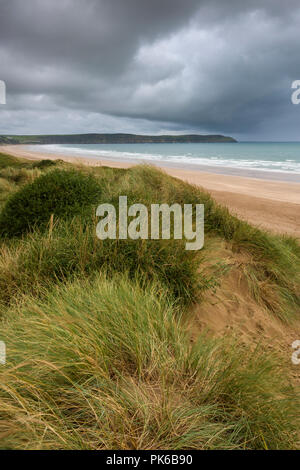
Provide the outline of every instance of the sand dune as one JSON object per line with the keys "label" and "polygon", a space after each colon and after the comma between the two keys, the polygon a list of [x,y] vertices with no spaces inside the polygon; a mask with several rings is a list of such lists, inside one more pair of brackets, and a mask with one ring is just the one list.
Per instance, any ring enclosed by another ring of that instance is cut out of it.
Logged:
{"label": "sand dune", "polygon": [[[300,184],[241,177],[207,173],[194,170],[186,170],[167,167],[162,168],[169,174],[193,184],[202,186],[210,192],[217,201],[228,207],[231,211],[240,217],[260,227],[280,233],[286,233],[300,238]],[[61,154],[38,153],[29,150],[23,146],[1,146],[1,152],[34,160],[39,159],[61,159],[71,162],[80,162],[84,164],[97,166],[104,165],[112,167],[127,168],[134,164],[126,162],[119,162],[107,160],[99,160],[68,156]]]}

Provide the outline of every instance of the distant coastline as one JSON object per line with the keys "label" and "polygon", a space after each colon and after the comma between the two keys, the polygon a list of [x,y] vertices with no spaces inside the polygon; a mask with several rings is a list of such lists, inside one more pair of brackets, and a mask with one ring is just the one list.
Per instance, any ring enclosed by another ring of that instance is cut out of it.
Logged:
{"label": "distant coastline", "polygon": [[172,135],[142,135],[122,133],[109,133],[105,134],[91,133],[86,134],[46,135],[0,135],[0,144],[12,145],[19,144],[41,145],[54,144],[93,144],[132,143],[219,143],[227,143],[225,142],[233,143],[237,142],[235,139],[229,136],[217,135],[200,135],[196,134]]}

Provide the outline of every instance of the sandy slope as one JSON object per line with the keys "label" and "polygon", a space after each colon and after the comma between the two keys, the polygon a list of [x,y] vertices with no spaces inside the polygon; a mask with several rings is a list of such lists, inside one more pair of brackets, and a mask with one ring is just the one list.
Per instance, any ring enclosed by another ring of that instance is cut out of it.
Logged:
{"label": "sandy slope", "polygon": [[268,349],[271,354],[279,355],[290,373],[290,377],[296,385],[300,386],[300,366],[294,365],[291,360],[293,350],[291,346],[296,339],[300,339],[299,335],[300,327],[300,317],[296,315],[294,321],[290,323],[285,323],[256,302],[250,294],[246,279],[242,271],[252,259],[244,254],[233,253],[229,246],[225,242],[216,248],[214,254],[216,260],[221,259],[230,267],[229,271],[221,280],[220,286],[216,290],[207,292],[202,302],[192,307],[191,312],[191,321],[189,327],[191,333],[192,341],[196,341],[200,334],[204,333],[214,337],[224,337],[229,334],[233,335],[248,348],[249,352],[254,350],[257,345],[262,345]]}
{"label": "sandy slope", "polygon": [[[254,224],[272,231],[289,234],[300,237],[300,184],[274,181],[267,181],[258,179],[207,173],[194,170],[186,170],[165,167],[164,170],[169,174],[194,184],[202,186],[210,192],[216,200],[226,206],[240,217]],[[4,153],[31,159],[61,159],[72,162],[79,162],[90,165],[104,165],[114,167],[129,167],[133,165],[126,162],[118,162],[106,160],[85,159],[78,157],[69,157],[65,155],[32,152],[22,146],[1,146],[0,150]]]}

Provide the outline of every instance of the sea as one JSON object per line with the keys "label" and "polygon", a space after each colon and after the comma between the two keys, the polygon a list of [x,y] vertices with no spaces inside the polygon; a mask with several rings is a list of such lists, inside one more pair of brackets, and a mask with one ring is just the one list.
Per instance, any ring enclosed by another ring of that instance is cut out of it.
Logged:
{"label": "sea", "polygon": [[134,163],[146,163],[161,166],[178,168],[190,170],[198,170],[212,173],[243,176],[255,178],[296,182],[300,182],[300,142],[240,142],[236,143],[179,143],[163,144],[159,143],[131,144],[94,144],[76,145],[72,144],[56,145],[33,145],[29,147],[31,151],[80,157],[92,159]]}

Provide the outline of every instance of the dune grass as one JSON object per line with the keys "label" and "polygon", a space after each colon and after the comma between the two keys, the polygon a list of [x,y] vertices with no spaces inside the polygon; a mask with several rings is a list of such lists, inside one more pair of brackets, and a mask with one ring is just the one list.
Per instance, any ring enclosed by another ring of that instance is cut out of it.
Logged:
{"label": "dune grass", "polygon": [[[148,206],[153,203],[205,204],[205,247],[198,252],[186,251],[184,240],[99,240],[96,236],[97,219],[94,214],[62,218],[51,209],[41,227],[33,220],[31,233],[0,240],[0,339],[7,345],[7,365],[0,367],[0,448],[17,449],[264,449],[299,448],[299,394],[289,383],[286,367],[279,358],[270,355],[263,346],[252,351],[229,337],[214,340],[204,336],[192,344],[188,331],[190,304],[200,301],[207,291],[215,288],[229,267],[213,256],[216,245],[223,243],[241,259],[239,268],[255,301],[283,321],[290,322],[299,315],[300,257],[299,243],[291,237],[276,236],[258,229],[232,216],[227,209],[219,205],[202,189],[177,180],[151,167],[141,166],[127,170],[56,163],[57,168],[78,173],[80,179],[93,177],[101,189],[95,202],[118,204],[119,195],[127,195],[129,205],[138,202]],[[21,192],[53,172],[53,164],[11,164],[0,166],[0,203]]]}
{"label": "dune grass", "polygon": [[54,289],[43,302],[28,301],[27,306],[11,311],[2,329],[2,337],[7,344],[8,362],[0,371],[1,448],[11,449],[267,449],[293,448],[296,444],[295,434],[299,417],[298,405],[278,362],[259,350],[250,352],[231,341],[217,341],[202,337],[193,346],[182,323],[180,312],[162,291],[160,285],[150,284],[140,287],[140,283],[119,275],[111,280],[99,275],[93,281],[79,281]]}
{"label": "dune grass", "polygon": [[41,170],[40,172],[37,168],[29,168],[7,167],[0,170],[0,176],[10,182],[14,183],[18,185],[22,185],[27,183],[31,183],[37,178],[42,175],[41,174]]}
{"label": "dune grass", "polygon": [[248,261],[243,267],[250,291],[256,300],[264,307],[284,321],[292,321],[300,306],[300,250],[298,241],[290,237],[275,235],[259,229],[231,215],[227,208],[217,204],[205,190],[173,178],[154,168],[145,166],[140,166],[129,169],[115,185],[106,184],[106,188],[103,192],[107,201],[117,204],[119,195],[128,195],[128,204],[140,202],[148,206],[153,203],[205,204],[205,236],[220,237],[226,240],[233,251],[247,255]]}

